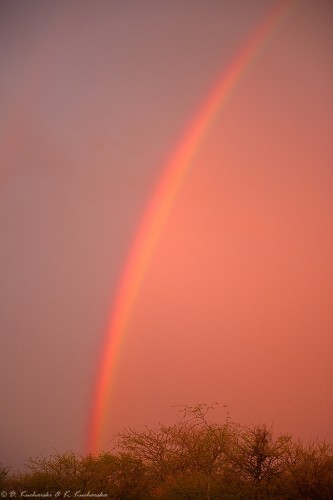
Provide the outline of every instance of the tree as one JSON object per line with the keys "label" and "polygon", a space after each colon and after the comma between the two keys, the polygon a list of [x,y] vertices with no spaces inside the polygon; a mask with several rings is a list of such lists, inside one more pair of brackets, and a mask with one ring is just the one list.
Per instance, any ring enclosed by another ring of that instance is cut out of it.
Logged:
{"label": "tree", "polygon": [[158,428],[140,431],[130,428],[118,435],[118,446],[127,453],[140,459],[147,468],[153,490],[164,498],[169,495],[173,494],[175,498],[179,493],[180,485],[183,493],[186,484],[189,491],[194,488],[202,494],[201,498],[212,499],[212,489],[223,474],[228,464],[228,448],[234,439],[232,425],[228,421],[223,425],[209,424],[206,418],[207,411],[212,408],[205,405],[199,405],[195,407],[184,407],[183,411],[185,419],[171,426],[167,426],[160,424]]}
{"label": "tree", "polygon": [[333,449],[331,444],[324,442],[316,441],[305,445],[299,441],[295,446],[293,452],[289,458],[290,488],[298,498],[316,500],[331,500],[333,497]]}
{"label": "tree", "polygon": [[290,444],[292,440],[290,435],[280,436],[274,439],[272,429],[265,424],[248,427],[239,427],[239,434],[236,444],[231,451],[230,458],[235,471],[237,471],[244,484],[248,484],[248,498],[254,498],[256,499],[278,497],[280,493],[280,477],[285,473],[287,466],[287,458]]}
{"label": "tree", "polygon": [[30,458],[26,464],[28,472],[18,474],[15,478],[17,487],[22,491],[34,491],[39,494],[48,491],[51,495],[60,492],[60,499],[66,490],[80,490],[85,488],[85,484],[80,481],[79,471],[80,457],[71,452],[62,454],[58,453],[49,457],[42,457]]}
{"label": "tree", "polygon": [[121,453],[116,455],[109,453],[102,453],[98,456],[88,455],[84,457],[69,452],[62,454],[58,454],[47,457],[30,458],[27,464],[29,471],[19,474],[12,478],[11,489],[20,493],[23,491],[41,493],[47,492],[55,498],[64,498],[75,497],[75,493],[86,494],[97,492],[102,493],[113,499],[142,500],[146,498],[147,486],[145,479],[145,469],[139,458]]}
{"label": "tree", "polygon": [[2,466],[2,464],[0,464],[0,488],[2,489],[6,487],[7,479],[9,471],[10,470],[6,467]]}
{"label": "tree", "polygon": [[9,477],[7,468],[0,467],[0,479],[3,490],[38,494],[48,492],[54,498],[65,498],[94,493],[103,493],[111,500],[204,500],[261,500],[265,499],[284,500],[333,500],[333,445],[318,441],[305,445],[299,441],[295,442],[289,435],[274,436],[272,428],[265,424],[248,427],[232,422],[228,414],[223,424],[210,423],[207,413],[216,407],[210,405],[184,406],[180,412],[183,417],[173,425],[167,426],[160,424],[154,428],[146,428],[142,431],[126,429],[115,437],[117,448],[112,453],[104,452],[97,456],[89,455],[83,457],[70,452],[32,459],[27,462],[28,471]]}

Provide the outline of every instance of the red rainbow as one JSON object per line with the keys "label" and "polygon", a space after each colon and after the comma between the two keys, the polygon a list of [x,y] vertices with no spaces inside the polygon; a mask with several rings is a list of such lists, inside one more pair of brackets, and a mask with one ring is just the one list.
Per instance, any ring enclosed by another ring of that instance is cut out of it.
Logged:
{"label": "red rainbow", "polygon": [[112,378],[115,368],[116,358],[119,354],[120,345],[131,315],[131,311],[155,246],[178,192],[191,165],[192,160],[196,154],[214,120],[236,86],[275,31],[296,5],[299,0],[284,0],[278,2],[260,24],[242,49],[221,77],[204,103],[167,165],[160,182],[150,202],[136,235],[130,255],[126,265],[114,306],[110,326],[107,332],[96,382],[88,432],[87,452],[92,453],[98,452],[111,386]]}

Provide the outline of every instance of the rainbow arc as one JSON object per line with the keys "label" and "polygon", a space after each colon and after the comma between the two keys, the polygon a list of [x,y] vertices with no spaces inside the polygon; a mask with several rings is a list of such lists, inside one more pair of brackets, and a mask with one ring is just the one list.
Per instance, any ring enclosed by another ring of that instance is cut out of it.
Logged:
{"label": "rainbow arc", "polygon": [[119,356],[120,347],[130,319],[133,307],[146,271],[160,235],[175,200],[190,168],[193,160],[214,122],[235,89],[281,24],[290,14],[298,3],[298,0],[285,0],[277,2],[256,29],[252,35],[222,75],[205,100],[164,170],[160,181],[154,193],[135,237],[131,252],[125,267],[116,300],[113,309],[110,325],[106,334],[95,389],[89,425],[87,451],[92,453],[99,452],[101,435],[105,425],[105,418],[112,387],[113,376]]}

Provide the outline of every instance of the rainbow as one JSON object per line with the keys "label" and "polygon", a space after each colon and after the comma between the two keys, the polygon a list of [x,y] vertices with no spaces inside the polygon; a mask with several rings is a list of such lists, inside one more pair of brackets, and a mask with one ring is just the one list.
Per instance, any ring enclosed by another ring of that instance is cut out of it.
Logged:
{"label": "rainbow", "polygon": [[107,332],[103,349],[96,382],[89,424],[87,449],[88,453],[96,453],[100,448],[100,439],[105,423],[105,417],[110,394],[112,381],[122,340],[131,316],[132,309],[158,239],[176,197],[190,167],[193,159],[208,133],[218,114],[238,84],[282,22],[291,12],[299,0],[283,0],[278,2],[259,25],[253,34],[219,80],[208,96],[179,145],[175,150],[163,173],[161,180],[154,193],[138,230],[128,260],[126,264],[113,310],[110,326]]}

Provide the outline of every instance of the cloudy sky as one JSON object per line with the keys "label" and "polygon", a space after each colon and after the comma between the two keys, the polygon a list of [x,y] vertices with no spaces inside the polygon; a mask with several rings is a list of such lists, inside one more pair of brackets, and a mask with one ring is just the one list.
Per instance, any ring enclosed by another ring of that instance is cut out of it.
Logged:
{"label": "cloudy sky", "polygon": [[[69,0],[2,0],[0,10],[0,211],[1,425],[0,462],[16,468],[30,456],[72,450],[81,454],[86,450],[99,366],[122,276],[140,223],[173,152],[215,85],[274,6],[289,2],[265,0]],[[105,404],[105,421],[100,431],[100,445],[107,450],[113,434],[125,427],[175,422],[179,405],[220,402],[215,418],[225,419],[225,403],[233,419],[245,424],[273,422],[277,432],[289,432],[306,440],[318,437],[332,439],[333,401],[333,301],[333,148],[332,144],[333,108],[333,9],[330,0],[289,1],[291,8],[234,89],[195,156],[160,235],[132,309],[110,377],[110,394]]]}

